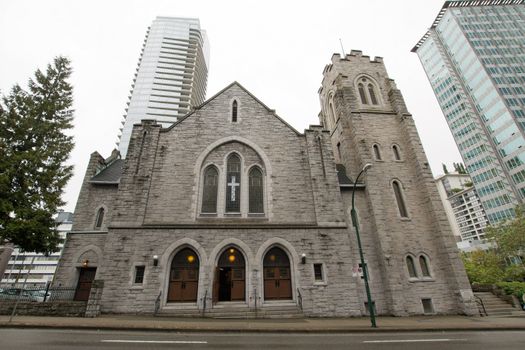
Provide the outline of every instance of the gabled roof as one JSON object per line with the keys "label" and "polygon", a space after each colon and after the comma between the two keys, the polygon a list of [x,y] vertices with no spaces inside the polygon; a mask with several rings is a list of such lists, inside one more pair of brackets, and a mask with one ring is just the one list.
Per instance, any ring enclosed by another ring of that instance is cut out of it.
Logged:
{"label": "gabled roof", "polygon": [[122,173],[124,163],[124,159],[116,159],[96,175],[91,178],[89,182],[95,184],[118,184],[120,180]]}
{"label": "gabled roof", "polygon": [[196,108],[184,116],[178,119],[177,121],[167,128],[160,130],[165,132],[170,130],[192,115],[198,110],[199,110],[222,94],[229,89],[235,85],[241,89],[256,101],[262,106],[269,112],[271,113],[279,120],[296,134],[299,136],[303,135],[280,117],[275,113],[275,110],[271,109],[267,106],[250,92],[239,83],[236,80],[207,100],[200,105],[195,107]]}

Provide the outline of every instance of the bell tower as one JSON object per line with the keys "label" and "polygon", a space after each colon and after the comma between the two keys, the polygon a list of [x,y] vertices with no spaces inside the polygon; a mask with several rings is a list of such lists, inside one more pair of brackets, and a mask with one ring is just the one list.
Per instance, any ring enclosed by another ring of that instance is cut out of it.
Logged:
{"label": "bell tower", "polygon": [[[362,182],[356,186],[356,206],[369,274],[373,299],[378,313],[398,315],[420,314],[431,309],[435,312],[444,313],[460,309],[469,315],[474,309],[469,300],[472,294],[463,266],[459,258],[455,242],[442,206],[432,174],[411,114],[407,110],[404,100],[394,81],[389,78],[382,57],[371,59],[360,51],[353,50],[344,57],[334,53],[331,64],[324,67],[322,85],[319,92],[321,106],[320,121],[324,128],[329,130],[336,163],[339,171],[346,171],[347,176],[354,180],[366,163],[373,165]],[[352,186],[341,192],[349,222]],[[357,260],[355,232],[349,223],[353,255]],[[356,288],[362,291],[360,305],[366,301],[361,279],[355,279]]]}

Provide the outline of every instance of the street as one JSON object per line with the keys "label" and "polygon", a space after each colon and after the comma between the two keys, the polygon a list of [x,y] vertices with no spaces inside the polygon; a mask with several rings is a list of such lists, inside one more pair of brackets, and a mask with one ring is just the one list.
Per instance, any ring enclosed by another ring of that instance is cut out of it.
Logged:
{"label": "street", "polygon": [[2,328],[0,332],[0,349],[15,349],[19,350],[32,349],[46,350],[51,349],[146,349],[309,349],[354,349],[387,350],[394,349],[481,349],[479,347],[499,349],[523,349],[525,344],[525,332],[516,331],[462,332],[364,333],[332,334],[294,333],[201,333],[112,331],[41,329],[28,329]]}

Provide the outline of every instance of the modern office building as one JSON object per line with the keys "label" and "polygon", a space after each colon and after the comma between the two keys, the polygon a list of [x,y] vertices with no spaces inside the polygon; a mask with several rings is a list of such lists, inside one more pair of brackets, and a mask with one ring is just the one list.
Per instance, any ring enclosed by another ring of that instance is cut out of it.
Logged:
{"label": "modern office building", "polygon": [[487,225],[488,221],[480,200],[472,184],[470,176],[466,174],[450,173],[438,177],[435,181],[448,218],[454,235],[460,248],[475,246],[483,242],[484,234],[484,230]]}
{"label": "modern office building", "polygon": [[[0,286],[21,286],[25,283],[26,286],[41,286],[52,281],[64,245],[60,243],[58,251],[47,256],[43,254],[31,252],[23,252],[18,248],[15,247],[11,254],[8,264],[1,281]],[[67,232],[71,231],[73,213],[61,211],[57,215],[55,220],[61,238],[65,240]]]}
{"label": "modern office building", "polygon": [[487,0],[483,1],[447,1],[428,31],[412,50],[417,53],[424,68],[470,175],[490,223],[494,224],[513,216],[515,206],[524,202],[525,194],[525,0]]}
{"label": "modern office building", "polygon": [[165,127],[171,125],[180,117],[188,113],[192,107],[198,106],[205,100],[209,62],[209,47],[205,31],[201,30],[199,20],[194,18],[157,17],[147,31],[130,93],[128,105],[122,124],[118,145],[122,157],[126,156],[133,126],[143,119],[153,119]]}

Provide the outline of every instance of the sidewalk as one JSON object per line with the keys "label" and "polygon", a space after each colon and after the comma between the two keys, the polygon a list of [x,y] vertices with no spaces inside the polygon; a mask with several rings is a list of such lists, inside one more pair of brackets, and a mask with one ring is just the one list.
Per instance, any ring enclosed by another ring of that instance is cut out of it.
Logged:
{"label": "sidewalk", "polygon": [[314,332],[318,333],[343,332],[396,332],[462,330],[525,330],[525,317],[476,317],[454,316],[377,317],[378,329],[371,329],[369,318],[279,319],[219,319],[197,318],[181,318],[142,316],[105,315],[95,318],[15,316],[10,324],[8,321],[10,316],[0,315],[0,327],[45,328],[88,329],[123,330],[206,332]]}

